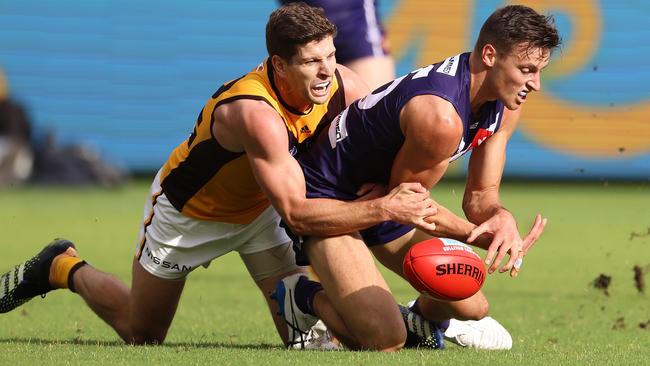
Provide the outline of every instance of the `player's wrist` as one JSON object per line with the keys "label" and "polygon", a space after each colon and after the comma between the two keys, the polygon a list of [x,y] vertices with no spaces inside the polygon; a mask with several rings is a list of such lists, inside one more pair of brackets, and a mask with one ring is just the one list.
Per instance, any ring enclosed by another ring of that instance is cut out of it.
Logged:
{"label": "player's wrist", "polygon": [[507,216],[514,217],[510,211],[503,206],[499,205],[492,209],[492,216]]}
{"label": "player's wrist", "polygon": [[390,200],[388,195],[374,199],[374,200],[368,202],[371,202],[373,206],[372,212],[374,212],[375,216],[377,223],[385,221],[394,221],[396,217],[390,206]]}

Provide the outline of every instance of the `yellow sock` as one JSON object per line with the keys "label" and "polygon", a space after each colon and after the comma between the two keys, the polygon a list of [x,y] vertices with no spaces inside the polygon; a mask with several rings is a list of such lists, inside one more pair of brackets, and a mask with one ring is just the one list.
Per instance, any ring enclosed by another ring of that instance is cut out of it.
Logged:
{"label": "yellow sock", "polygon": [[55,288],[68,288],[69,277],[74,267],[74,271],[86,263],[81,258],[64,253],[55,257],[50,268],[49,281],[51,286]]}

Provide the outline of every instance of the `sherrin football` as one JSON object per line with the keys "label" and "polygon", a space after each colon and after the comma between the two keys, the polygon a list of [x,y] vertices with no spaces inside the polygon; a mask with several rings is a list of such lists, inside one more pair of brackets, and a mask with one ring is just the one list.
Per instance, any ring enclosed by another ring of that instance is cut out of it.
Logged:
{"label": "sherrin football", "polygon": [[433,238],[415,244],[408,251],[403,262],[403,270],[406,277],[412,286],[419,291],[430,295],[437,299],[455,301],[467,298],[479,291],[484,282],[486,274],[485,266],[481,258],[466,244],[453,239],[443,238]]}

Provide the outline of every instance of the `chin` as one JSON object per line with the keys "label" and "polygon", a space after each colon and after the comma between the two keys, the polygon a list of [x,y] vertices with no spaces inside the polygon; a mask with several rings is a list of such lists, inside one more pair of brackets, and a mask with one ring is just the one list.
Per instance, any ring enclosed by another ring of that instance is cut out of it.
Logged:
{"label": "chin", "polygon": [[503,104],[505,105],[503,106],[509,110],[514,111],[520,108],[522,105],[515,102],[513,103],[507,104]]}
{"label": "chin", "polygon": [[328,99],[328,95],[320,97],[312,96],[311,95],[310,101],[314,104],[316,104],[321,105],[326,103]]}

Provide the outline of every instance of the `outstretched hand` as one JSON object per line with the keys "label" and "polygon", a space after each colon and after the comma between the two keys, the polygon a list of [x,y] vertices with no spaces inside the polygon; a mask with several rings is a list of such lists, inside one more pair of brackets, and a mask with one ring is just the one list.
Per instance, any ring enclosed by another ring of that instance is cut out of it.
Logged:
{"label": "outstretched hand", "polygon": [[492,240],[489,246],[485,261],[486,265],[489,265],[488,272],[493,273],[508,253],[510,258],[499,270],[500,273],[510,271],[510,275],[514,277],[518,275],[524,257],[528,251],[535,243],[543,231],[547,221],[538,214],[530,231],[522,241],[517,229],[516,222],[511,213],[503,209],[473,230],[468,238],[468,242],[473,242],[476,238],[485,233],[492,234]]}
{"label": "outstretched hand", "polygon": [[430,198],[429,191],[419,183],[401,183],[385,195],[386,190],[384,186],[371,184],[364,184],[356,194],[361,196],[359,200],[365,200],[377,198],[383,196],[380,202],[383,210],[387,213],[388,219],[399,223],[416,227],[426,232],[433,232],[436,228],[435,224],[425,221],[425,217],[434,216],[437,212],[437,207],[434,201]]}
{"label": "outstretched hand", "polygon": [[505,257],[507,253],[510,253],[510,259],[498,270],[502,273],[511,269],[517,257],[518,252],[522,250],[523,243],[517,228],[516,221],[510,212],[504,209],[500,209],[496,214],[472,230],[467,240],[470,244],[479,236],[486,233],[492,234],[492,240],[488,247],[485,262],[488,266],[488,273],[493,273]]}
{"label": "outstretched hand", "polygon": [[516,277],[519,273],[524,256],[537,241],[544,230],[547,220],[538,214],[529,233],[522,240],[517,229],[517,224],[514,218],[510,212],[504,209],[499,212],[483,223],[472,230],[467,240],[470,243],[482,234],[492,234],[492,241],[489,246],[487,254],[485,257],[485,264],[489,265],[488,272],[493,273],[508,253],[510,256],[508,262],[499,269],[500,273],[510,271],[510,277]]}

